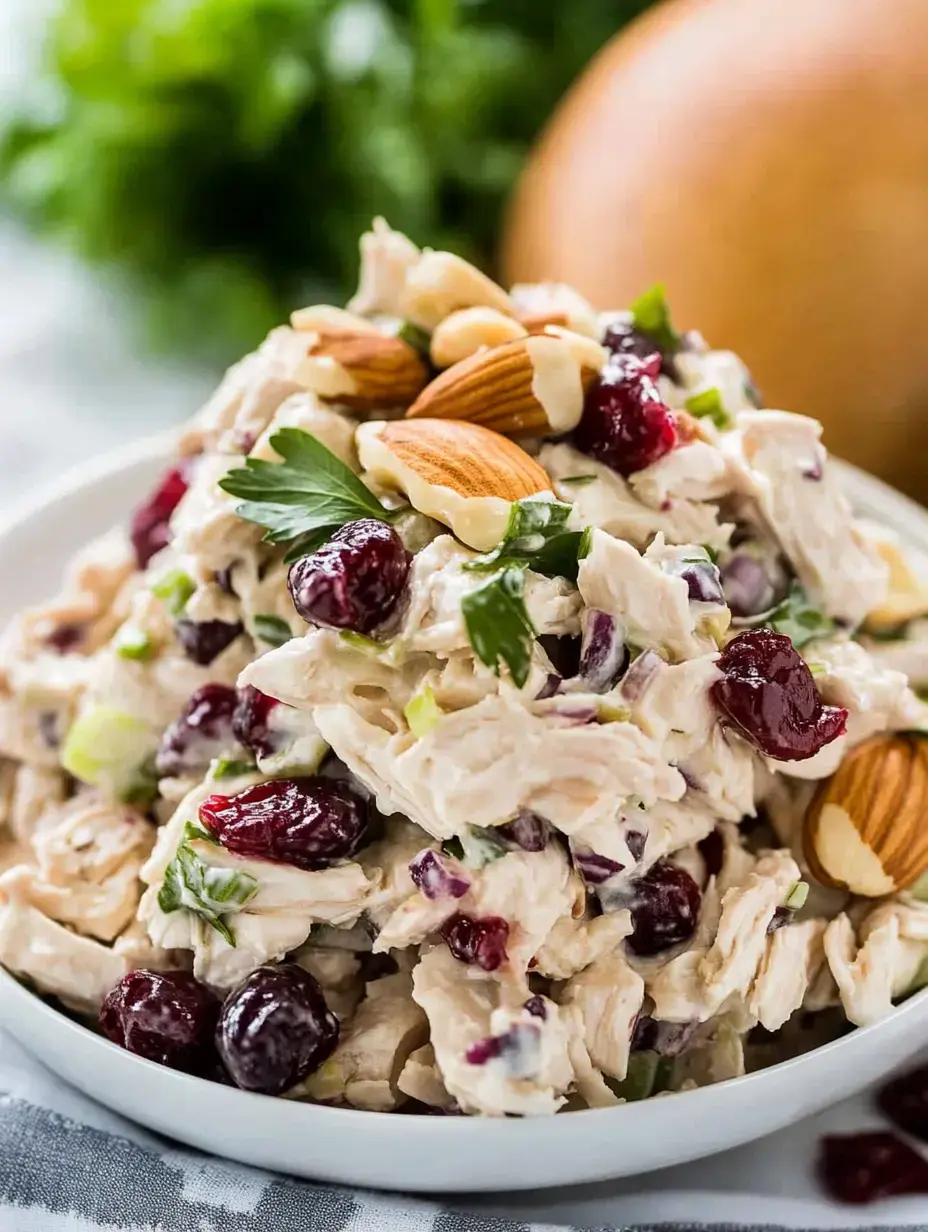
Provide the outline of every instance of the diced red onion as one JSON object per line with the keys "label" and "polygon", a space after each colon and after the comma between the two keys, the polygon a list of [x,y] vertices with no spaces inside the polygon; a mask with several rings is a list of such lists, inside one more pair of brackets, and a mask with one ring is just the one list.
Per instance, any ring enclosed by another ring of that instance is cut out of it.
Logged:
{"label": "diced red onion", "polygon": [[599,610],[591,609],[586,613],[582,641],[579,674],[593,692],[606,692],[616,685],[628,668],[629,656],[615,620],[610,614]]}
{"label": "diced red onion", "polygon": [[544,684],[536,696],[536,700],[546,700],[557,694],[563,681],[562,677],[555,673],[548,673]]}
{"label": "diced red onion", "polygon": [[734,617],[752,617],[760,615],[774,607],[777,599],[776,584],[766,563],[749,552],[735,552],[722,568],[721,573],[722,586],[727,603]]}
{"label": "diced red onion", "polygon": [[687,582],[689,601],[719,604],[725,604],[718,566],[709,561],[704,562],[689,562],[677,574]]}
{"label": "diced red onion", "polygon": [[470,880],[454,865],[446,857],[431,849],[425,849],[416,855],[409,863],[410,877],[427,899],[434,900],[449,898],[458,899],[464,896],[470,889]]}
{"label": "diced red onion", "polygon": [[594,852],[587,848],[574,848],[572,852],[574,865],[585,882],[592,885],[600,885],[607,881],[624,869],[624,865],[607,857]]}
{"label": "diced red onion", "polygon": [[622,694],[626,701],[633,703],[639,701],[649,685],[654,675],[660,668],[663,662],[658,654],[652,650],[646,650],[633,661],[626,674],[622,684]]}
{"label": "diced red onion", "polygon": [[540,852],[546,848],[549,836],[549,825],[543,818],[527,810],[523,810],[511,821],[495,829],[499,835],[527,852]]}

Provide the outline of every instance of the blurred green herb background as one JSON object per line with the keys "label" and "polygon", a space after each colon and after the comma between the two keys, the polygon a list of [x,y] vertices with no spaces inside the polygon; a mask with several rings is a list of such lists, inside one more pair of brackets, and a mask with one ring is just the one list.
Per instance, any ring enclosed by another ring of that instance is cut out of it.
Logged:
{"label": "blurred green herb background", "polygon": [[571,81],[603,43],[650,0],[199,0],[64,0],[48,31],[44,71],[0,135],[0,191],[6,207],[138,292],[150,343],[221,362],[235,358],[300,301],[347,296],[356,278],[358,236],[377,212],[422,244],[451,248],[490,265],[500,209],[531,140]]}

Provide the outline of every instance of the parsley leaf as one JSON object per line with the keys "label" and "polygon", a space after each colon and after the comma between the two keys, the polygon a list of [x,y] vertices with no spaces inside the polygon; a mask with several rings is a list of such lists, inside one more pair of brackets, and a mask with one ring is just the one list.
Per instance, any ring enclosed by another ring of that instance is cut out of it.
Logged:
{"label": "parsley leaf", "polygon": [[733,419],[724,406],[720,392],[717,387],[711,387],[686,399],[685,404],[686,411],[697,418],[709,418],[720,431],[732,426]]}
{"label": "parsley leaf", "polygon": [[770,615],[765,624],[777,632],[789,636],[797,650],[816,638],[828,637],[834,633],[835,626],[832,620],[810,604],[803,588],[798,583],[794,582],[787,597]]}
{"label": "parsley leaf", "polygon": [[238,516],[266,528],[265,539],[270,542],[292,544],[285,559],[289,561],[316,549],[339,528],[349,522],[366,517],[390,523],[398,516],[398,511],[388,510],[348,467],[312,435],[300,429],[289,427],[278,430],[269,443],[283,460],[276,462],[248,457],[243,466],[232,469],[219,483],[221,489],[244,502],[235,509]]}
{"label": "parsley leaf", "polygon": [[672,352],[678,349],[681,341],[681,336],[673,327],[666,298],[664,285],[659,283],[654,285],[632,303],[631,308],[633,327],[651,338],[662,352]]}
{"label": "parsley leaf", "polygon": [[258,881],[247,872],[209,866],[190,845],[191,840],[211,838],[198,825],[187,823],[182,840],[165,872],[164,879],[157,898],[159,907],[167,914],[180,909],[190,910],[204,920],[219,933],[230,946],[235,947],[235,937],[223,918],[230,908],[244,906],[258,890]]}
{"label": "parsley leaf", "polygon": [[578,556],[584,532],[565,529],[573,506],[562,502],[551,500],[523,499],[512,504],[506,529],[502,540],[492,551],[476,558],[464,566],[466,570],[482,572],[511,567],[526,567],[548,576],[562,576],[576,582],[578,569]]}
{"label": "parsley leaf", "polygon": [[461,606],[468,638],[475,653],[480,660],[498,675],[500,660],[506,664],[516,685],[521,688],[528,678],[533,642],[536,632],[524,603],[524,573],[519,567],[507,567],[491,577],[483,584],[463,597]]}
{"label": "parsley leaf", "polygon": [[273,614],[256,614],[252,620],[252,634],[254,638],[276,648],[291,640],[294,636],[289,625],[284,619]]}

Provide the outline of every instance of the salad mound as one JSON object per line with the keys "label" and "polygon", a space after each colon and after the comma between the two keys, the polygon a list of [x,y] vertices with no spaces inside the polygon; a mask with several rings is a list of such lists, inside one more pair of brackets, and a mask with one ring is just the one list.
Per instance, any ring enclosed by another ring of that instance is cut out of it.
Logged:
{"label": "salad mound", "polygon": [[855,519],[812,419],[766,408],[739,358],[675,327],[660,287],[623,312],[599,314],[565,285],[500,287],[454,254],[423,250],[379,220],[362,239],[360,288],[348,307],[303,307],[235,367],[180,436],[176,458],[128,521],[74,558],[57,599],[14,620],[0,641],[0,817],[6,829],[0,885],[0,962],[138,1056],[251,1091],[370,1110],[524,1116],[610,1105],[733,1077],[877,1020],[928,979],[928,906],[919,893],[928,863],[928,709],[916,691],[928,682],[928,593],[890,530]]}

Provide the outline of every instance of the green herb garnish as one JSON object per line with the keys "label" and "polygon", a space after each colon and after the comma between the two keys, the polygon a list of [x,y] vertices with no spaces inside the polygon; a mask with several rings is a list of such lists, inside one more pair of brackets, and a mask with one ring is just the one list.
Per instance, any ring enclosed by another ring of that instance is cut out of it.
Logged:
{"label": "green herb garnish", "polygon": [[686,399],[685,404],[686,411],[697,418],[709,418],[720,431],[730,427],[734,421],[724,405],[720,391],[715,387],[711,387]]}
{"label": "green herb garnish", "polygon": [[412,347],[428,360],[430,355],[431,336],[427,331],[408,320],[404,320],[396,332],[396,337],[405,342]]}
{"label": "green herb garnish", "polygon": [[469,869],[478,870],[508,854],[508,848],[493,828],[485,828],[468,825],[460,836],[460,842],[463,852],[462,863]]}
{"label": "green herb garnish", "polygon": [[516,685],[521,688],[527,680],[531,663],[532,646],[536,632],[524,603],[524,574],[521,568],[511,566],[504,569],[463,597],[461,605],[468,638],[477,657],[498,675],[501,661],[506,664]]}
{"label": "green herb garnish", "polygon": [[152,657],[154,649],[151,639],[146,633],[139,629],[123,625],[114,638],[113,645],[118,656],[126,660],[145,661]]}
{"label": "green herb garnish", "polygon": [[252,631],[253,637],[276,648],[288,642],[294,636],[288,623],[282,618],[272,614],[258,614],[253,617],[252,624]]}
{"label": "green herb garnish", "polygon": [[509,567],[529,568],[548,577],[561,576],[576,582],[581,548],[586,531],[573,531],[565,529],[573,507],[560,501],[525,499],[512,503],[506,529],[500,543],[490,552],[477,557],[463,566],[470,571],[484,572]]}
{"label": "green herb garnish", "polygon": [[442,842],[441,849],[444,854],[460,861],[464,861],[464,847],[459,837],[454,836]]}
{"label": "green herb garnish", "polygon": [[773,611],[765,622],[766,626],[789,637],[797,649],[816,639],[831,636],[835,631],[835,625],[832,620],[810,604],[804,590],[799,583],[794,582],[786,599]]}
{"label": "green herb garnish", "polygon": [[226,759],[217,759],[212,763],[210,777],[215,780],[238,777],[255,773],[257,767],[253,761]]}
{"label": "green herb garnish", "polygon": [[794,883],[785,898],[783,906],[788,909],[794,911],[798,911],[804,906],[808,896],[809,890],[809,884],[801,880]]}
{"label": "green herb garnish", "polygon": [[182,614],[189,600],[196,590],[196,585],[192,578],[181,569],[176,568],[166,572],[151,582],[150,587],[151,592],[162,601],[170,615],[176,617]]}
{"label": "green herb garnish", "polygon": [[596,474],[577,474],[579,475],[561,477],[557,482],[563,484],[574,486],[583,486],[596,481],[598,477]]}
{"label": "green herb garnish", "polygon": [[241,907],[257,893],[258,881],[246,871],[210,867],[190,845],[192,840],[211,840],[209,835],[197,825],[188,823],[174,857],[168,866],[157,899],[159,907],[167,914],[180,909],[190,910],[204,920],[219,933],[230,946],[235,947],[235,937],[223,918],[233,907]]}
{"label": "green herb garnish", "polygon": [[220,489],[245,502],[236,508],[237,516],[265,527],[265,541],[291,544],[284,561],[292,561],[315,550],[344,524],[363,518],[371,518],[390,523],[399,516],[399,511],[388,510],[348,467],[312,435],[300,429],[289,427],[281,429],[270,438],[270,444],[283,460],[278,462],[248,457],[243,466],[232,469],[219,483]]}
{"label": "green herb garnish", "polygon": [[661,352],[672,352],[679,348],[681,336],[674,328],[672,324],[663,284],[655,284],[632,303],[631,308],[633,327],[653,340]]}

